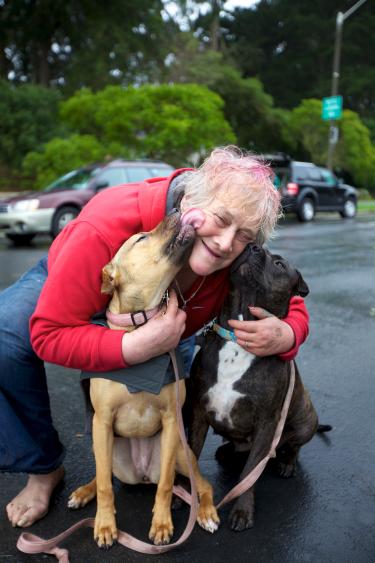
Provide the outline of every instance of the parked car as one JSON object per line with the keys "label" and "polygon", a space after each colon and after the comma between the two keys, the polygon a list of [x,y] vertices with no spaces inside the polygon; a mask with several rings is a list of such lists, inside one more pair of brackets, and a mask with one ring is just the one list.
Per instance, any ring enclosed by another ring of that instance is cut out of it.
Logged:
{"label": "parked car", "polygon": [[281,191],[283,208],[286,213],[294,212],[301,222],[311,221],[317,212],[325,211],[329,212],[338,211],[343,218],[353,218],[357,212],[358,191],[354,187],[344,183],[329,170],[309,162],[294,161],[287,155],[281,153],[273,155],[264,155],[276,174],[275,183]]}
{"label": "parked car", "polygon": [[64,226],[76,217],[84,205],[99,191],[105,188],[125,183],[141,181],[151,177],[161,177],[170,175],[173,170],[171,166],[163,162],[145,160],[137,161],[114,160],[106,163],[97,163],[74,170],[59,178],[43,190],[25,193],[12,197],[0,200],[0,231],[4,232],[7,238],[17,244],[28,244],[37,234],[44,233],[50,234],[53,238],[57,236]]}

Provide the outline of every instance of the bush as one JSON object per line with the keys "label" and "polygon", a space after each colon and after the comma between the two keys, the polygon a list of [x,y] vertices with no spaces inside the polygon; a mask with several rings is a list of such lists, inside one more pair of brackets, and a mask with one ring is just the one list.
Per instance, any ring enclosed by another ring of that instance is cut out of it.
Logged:
{"label": "bush", "polygon": [[114,142],[119,144],[128,155],[141,158],[147,157],[164,160],[176,166],[189,162],[189,155],[206,152],[216,146],[235,142],[236,138],[230,126],[223,116],[223,103],[222,98],[205,87],[194,84],[175,85],[143,86],[138,88],[130,87],[125,89],[118,86],[110,86],[95,94],[86,89],[79,92],[61,105],[61,117],[66,125],[82,133],[94,135],[105,145]]}
{"label": "bush", "polygon": [[32,152],[27,155],[23,162],[23,171],[26,176],[30,176],[35,178],[35,187],[40,189],[45,187],[58,177],[72,170],[80,167],[86,164],[102,160],[111,156],[120,156],[121,147],[113,145],[104,146],[94,137],[90,135],[73,135],[65,139],[57,138],[52,140],[45,145],[43,152]]}

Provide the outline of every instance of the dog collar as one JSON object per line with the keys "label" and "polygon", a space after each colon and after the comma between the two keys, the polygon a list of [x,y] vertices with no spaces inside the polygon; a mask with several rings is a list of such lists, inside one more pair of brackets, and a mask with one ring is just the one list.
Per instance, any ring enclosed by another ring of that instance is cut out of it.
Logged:
{"label": "dog collar", "polygon": [[216,323],[214,323],[212,327],[212,328],[218,335],[227,340],[230,341],[236,342],[238,340],[237,339],[233,331],[225,329]]}
{"label": "dog collar", "polygon": [[113,313],[107,309],[106,314],[107,321],[114,325],[118,327],[125,328],[131,326],[141,326],[145,324],[153,317],[154,317],[159,310],[159,307],[153,307],[155,308],[146,311],[142,310],[129,313],[121,313],[119,314]]}

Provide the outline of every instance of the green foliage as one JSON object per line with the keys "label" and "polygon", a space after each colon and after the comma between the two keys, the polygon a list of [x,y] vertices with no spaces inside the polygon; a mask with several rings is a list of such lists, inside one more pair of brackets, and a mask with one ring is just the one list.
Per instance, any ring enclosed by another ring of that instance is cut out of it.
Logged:
{"label": "green foliage", "polygon": [[322,120],[321,115],[321,101],[314,99],[303,100],[301,104],[291,112],[291,117],[290,124],[291,130],[298,144],[296,154],[300,158],[306,158],[310,159],[317,164],[323,165],[327,158],[327,147],[329,128],[329,122]]}
{"label": "green foliage", "polygon": [[[43,152],[30,152],[23,161],[23,170],[25,175],[36,178],[35,188],[44,188],[59,176],[79,167],[86,164],[102,160],[108,156],[108,147],[105,147],[91,135],[78,135],[76,134],[64,139],[56,138],[48,142],[44,147]],[[112,150],[117,148],[111,147]]]}
{"label": "green foliage", "polygon": [[206,88],[196,85],[163,85],[124,89],[117,86],[109,86],[100,92],[94,93],[86,89],[78,92],[61,105],[61,117],[66,126],[76,133],[67,138],[56,138],[47,143],[42,150],[29,153],[23,161],[23,171],[26,176],[35,177],[37,187],[42,188],[59,176],[75,168],[94,161],[117,157],[134,158],[147,157],[161,159],[177,166],[187,163],[189,155],[192,159],[207,152],[216,145],[235,142],[235,136],[222,114],[223,103],[220,97]]}
{"label": "green foliage", "polygon": [[240,146],[244,148],[260,151],[289,149],[290,145],[284,127],[285,121],[278,110],[274,110],[272,97],[266,94],[260,81],[255,78],[243,78],[235,66],[226,60],[222,53],[209,49],[199,49],[198,40],[188,33],[180,34],[178,46],[166,77],[169,81],[186,83],[192,82],[204,85],[219,94],[225,103],[224,112],[236,135]]}
{"label": "green foliage", "polygon": [[61,97],[59,93],[39,86],[31,85],[23,85],[16,88],[8,82],[0,80],[0,160],[7,165],[15,169],[19,167],[25,155],[30,151],[38,148],[42,144],[61,132],[58,116],[58,104]]}
{"label": "green foliage", "polygon": [[[330,91],[336,13],[350,7],[355,0],[261,0],[250,8],[238,8],[229,13],[223,0],[177,0],[181,17],[168,16],[162,0],[113,0],[110,4],[83,0],[56,0],[52,3],[23,0],[3,0],[0,4],[0,76],[5,79],[0,85],[0,163],[2,170],[11,169],[16,174],[25,155],[30,151],[37,152],[25,161],[25,171],[38,174],[38,184],[75,166],[76,156],[63,145],[67,159],[49,156],[42,167],[43,145],[52,139],[70,134],[78,156],[92,160],[95,154],[116,156],[161,158],[176,165],[187,163],[192,155],[201,155],[214,146],[234,142],[245,148],[264,152],[283,150],[300,159],[309,159],[325,164],[329,124],[320,119],[320,99]],[[340,140],[335,153],[335,165],[351,173],[358,184],[372,186],[375,132],[374,108],[375,72],[368,53],[373,53],[375,14],[368,1],[344,24],[339,91],[344,95],[344,108],[359,111],[363,122],[346,111],[340,123]],[[59,122],[58,108],[61,97],[58,90],[66,96],[78,91],[63,103]],[[34,84],[51,86],[49,91]],[[169,9],[177,3],[167,2]]]}
{"label": "green foliage", "polygon": [[[362,122],[357,114],[349,110],[345,110],[341,119],[336,122],[339,129],[339,140],[334,153],[334,167],[351,175],[357,187],[367,188],[374,193],[375,187],[373,180],[375,176],[375,148],[372,144],[369,130]],[[292,111],[291,127],[299,144],[299,151],[307,158],[318,164],[325,165],[327,157],[329,122],[321,119],[321,100],[308,99],[303,101],[301,105]]]}
{"label": "green foliage", "polygon": [[[356,3],[353,0],[261,0],[257,5],[246,9],[236,9],[233,13],[221,18],[221,28],[226,46],[244,76],[258,76],[265,89],[274,99],[276,105],[285,108],[294,108],[304,99],[328,96],[331,90],[331,83],[336,16],[339,11],[344,12]],[[339,93],[343,94],[345,107],[357,111],[363,117],[373,115],[375,104],[375,70],[369,53],[374,52],[375,42],[373,31],[375,24],[375,12],[373,2],[368,1],[344,22],[343,33]]]}
{"label": "green foliage", "polygon": [[129,156],[157,158],[165,160],[177,166],[186,163],[190,154],[206,152],[217,145],[235,142],[235,137],[222,112],[223,102],[219,96],[204,87],[193,84],[187,85],[176,85],[144,86],[137,88],[132,87],[125,89],[111,85],[99,92],[81,91],[62,104],[61,117],[69,127],[81,133],[96,135],[105,147],[111,142],[119,143]]}
{"label": "green foliage", "polygon": [[375,143],[375,119],[373,116],[372,118],[368,117],[369,118],[364,118],[363,121],[364,125],[367,127],[370,133],[371,141],[374,145]]}
{"label": "green foliage", "polygon": [[359,186],[366,188],[375,195],[375,185],[374,181],[375,175],[375,147],[371,142],[369,130],[361,121],[357,113],[347,110],[343,114],[340,127],[341,140],[338,146],[338,161],[342,168],[350,172]]}
{"label": "green foliage", "polygon": [[34,1],[26,0],[3,0],[0,4],[0,72],[5,79],[12,72],[14,82],[28,81],[48,86],[58,85],[68,94],[85,85],[97,90],[109,84],[124,84],[158,79],[159,72],[169,48],[171,22],[165,22],[162,17],[162,0],[112,0],[108,2],[77,0]]}

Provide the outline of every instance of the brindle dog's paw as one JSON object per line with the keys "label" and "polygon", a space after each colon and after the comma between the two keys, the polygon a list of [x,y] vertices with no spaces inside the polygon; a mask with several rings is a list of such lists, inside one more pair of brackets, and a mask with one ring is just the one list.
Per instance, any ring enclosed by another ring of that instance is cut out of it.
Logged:
{"label": "brindle dog's paw", "polygon": [[246,510],[242,508],[236,508],[234,507],[231,512],[229,518],[229,526],[231,530],[236,531],[242,531],[246,529],[252,528],[254,525],[254,517],[253,510]]}
{"label": "brindle dog's paw", "polygon": [[277,467],[277,471],[280,477],[287,478],[293,477],[295,476],[297,472],[297,468],[295,463],[287,464],[289,463],[278,462]]}
{"label": "brindle dog's paw", "polygon": [[154,517],[153,519],[151,527],[149,534],[149,539],[156,545],[164,545],[169,544],[173,534],[174,529],[173,527],[172,520],[169,518],[166,519],[165,522],[156,522]]}

